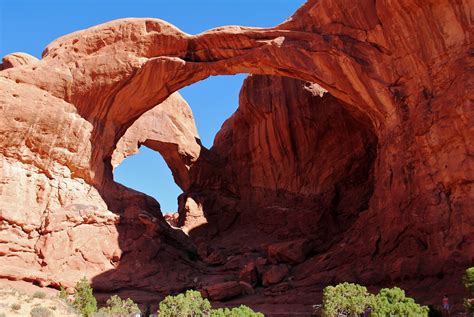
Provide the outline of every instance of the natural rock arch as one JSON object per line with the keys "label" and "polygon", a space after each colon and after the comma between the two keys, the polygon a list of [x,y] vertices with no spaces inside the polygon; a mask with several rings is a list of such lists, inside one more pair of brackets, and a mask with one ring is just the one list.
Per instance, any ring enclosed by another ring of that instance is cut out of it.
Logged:
{"label": "natural rock arch", "polygon": [[[249,73],[288,76],[320,83],[333,95],[350,104],[369,105],[361,111],[369,113],[371,117],[381,119],[382,101],[392,100],[387,87],[377,83],[370,83],[380,90],[378,97],[354,93],[353,89],[369,75],[361,61],[345,52],[353,43],[335,45],[336,38],[328,35],[325,41],[319,34],[282,29],[248,29],[239,27],[221,28],[196,36],[189,36],[163,21],[148,19],[122,19],[65,36],[50,44],[43,53],[43,59],[32,67],[38,73],[50,75],[38,78],[22,72],[6,72],[5,77],[21,82],[34,84],[75,105],[81,115],[96,126],[94,132],[102,148],[96,150],[93,157],[99,161],[110,155],[115,144],[130,124],[146,111],[163,101],[173,92],[182,87],[212,75],[222,74]],[[333,71],[325,71],[339,65],[356,70],[357,78],[343,77],[336,82],[330,77]],[[368,57],[374,63],[382,57],[371,45],[362,42],[357,44],[366,46]],[[56,65],[53,71],[47,62]],[[54,81],[54,85],[49,85],[48,81]],[[392,82],[386,79],[382,82]],[[355,80],[358,84],[350,83]]]}
{"label": "natural rock arch", "polygon": [[117,144],[112,156],[111,164],[115,168],[127,157],[136,153],[142,144],[161,154],[170,168],[174,177],[175,183],[183,190],[187,190],[190,184],[189,175],[189,170],[191,166],[199,157],[201,151],[201,147],[198,133],[190,106],[186,102],[179,93],[174,93],[158,106],[153,108],[145,113],[127,129],[126,133],[122,136]]}

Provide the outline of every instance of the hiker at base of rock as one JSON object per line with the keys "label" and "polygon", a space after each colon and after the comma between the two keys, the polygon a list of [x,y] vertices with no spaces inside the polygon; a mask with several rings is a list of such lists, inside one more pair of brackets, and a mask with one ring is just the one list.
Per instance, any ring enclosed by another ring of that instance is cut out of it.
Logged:
{"label": "hiker at base of rock", "polygon": [[449,299],[447,295],[445,295],[442,300],[442,304],[443,310],[445,310],[448,314],[449,315],[450,310]]}

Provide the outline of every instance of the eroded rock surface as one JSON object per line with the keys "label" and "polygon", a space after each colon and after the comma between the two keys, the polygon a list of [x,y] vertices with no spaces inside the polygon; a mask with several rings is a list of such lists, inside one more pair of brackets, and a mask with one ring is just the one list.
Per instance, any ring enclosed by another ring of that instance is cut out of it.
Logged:
{"label": "eroded rock surface", "polygon": [[[308,312],[326,284],[352,280],[376,287],[397,284],[407,289],[409,294],[430,302],[440,294],[460,295],[460,273],[474,262],[473,126],[472,31],[470,2],[428,1],[310,0],[281,26],[263,29],[224,26],[193,37],[157,19],[122,19],[64,36],[47,46],[40,61],[20,53],[5,57],[0,74],[0,236],[0,277],[35,282],[42,285],[71,286],[77,275],[91,277],[98,292],[119,292],[145,303],[186,288],[211,289],[212,298],[246,303],[270,312],[289,307],[294,311]],[[210,150],[201,148],[186,104],[173,92],[211,75],[240,73],[252,73],[242,88],[238,110],[224,125]],[[180,214],[176,224],[183,226],[185,232],[170,227],[161,214],[156,200],[113,182],[113,163],[134,152],[140,143],[160,151],[174,173],[175,181],[186,191],[180,198]],[[284,266],[289,270],[269,282],[261,283],[264,275]],[[255,266],[251,277],[239,283],[239,273],[251,261]],[[298,252],[288,247],[298,240]]]}
{"label": "eroded rock surface", "polygon": [[2,64],[0,64],[0,70],[6,69],[14,67],[23,65],[32,64],[38,61],[39,60],[35,57],[26,53],[18,52],[16,53],[12,53],[7,55],[2,58]]}
{"label": "eroded rock surface", "polygon": [[117,144],[116,148],[112,156],[112,165],[115,167],[121,163],[126,157],[138,153],[140,145],[144,145],[162,154],[171,170],[176,182],[182,189],[186,190],[189,186],[189,168],[199,157],[201,149],[199,138],[191,109],[184,99],[178,93],[174,93],[157,107],[154,108],[143,114],[126,132]]}

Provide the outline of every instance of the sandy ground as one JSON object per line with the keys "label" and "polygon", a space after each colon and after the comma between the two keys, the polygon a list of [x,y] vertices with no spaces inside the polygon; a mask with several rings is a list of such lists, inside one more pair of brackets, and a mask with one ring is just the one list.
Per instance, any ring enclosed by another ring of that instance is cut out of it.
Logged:
{"label": "sandy ground", "polygon": [[9,283],[2,282],[4,283],[0,283],[0,317],[12,317],[21,316],[27,317],[31,316],[31,310],[35,307],[43,307],[48,309],[51,313],[51,317],[73,317],[79,316],[73,312],[70,307],[57,297],[57,291],[45,288],[40,288],[30,284],[26,283],[22,285],[15,281],[15,288]]}

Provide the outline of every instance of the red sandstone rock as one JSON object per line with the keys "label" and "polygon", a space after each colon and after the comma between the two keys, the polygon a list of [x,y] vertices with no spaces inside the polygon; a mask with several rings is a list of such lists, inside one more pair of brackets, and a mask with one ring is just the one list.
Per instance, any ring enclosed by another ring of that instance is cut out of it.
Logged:
{"label": "red sandstone rock", "polygon": [[208,242],[202,242],[197,245],[197,252],[201,259],[206,259],[209,254],[209,247],[207,243]]}
{"label": "red sandstone rock", "polygon": [[263,274],[263,272],[264,268],[267,263],[267,259],[262,257],[258,257],[255,261],[255,264],[257,271],[259,274]]}
{"label": "red sandstone rock", "polygon": [[290,284],[286,282],[282,282],[282,283],[277,284],[267,288],[264,292],[265,295],[270,296],[275,296],[275,294],[283,294],[287,293],[290,288]]}
{"label": "red sandstone rock", "polygon": [[188,171],[190,167],[197,159],[200,153],[201,147],[198,142],[199,138],[191,109],[184,99],[178,93],[174,93],[158,106],[143,114],[126,132],[117,144],[116,148],[112,156],[112,165],[115,167],[121,163],[126,157],[136,154],[139,150],[139,146],[144,145],[162,154],[166,162],[172,171],[175,181],[182,189],[186,189],[189,185],[189,178]]}
{"label": "red sandstone rock", "polygon": [[285,262],[295,264],[301,263],[305,260],[307,255],[311,248],[311,242],[306,239],[301,239],[285,242],[272,244],[268,246],[267,252],[270,259],[274,259],[278,262]]}
{"label": "red sandstone rock", "polygon": [[211,300],[224,300],[232,298],[240,295],[242,291],[241,287],[239,283],[235,281],[230,281],[228,282],[224,282],[212,285],[205,288],[208,295]]}
{"label": "red sandstone rock", "polygon": [[169,214],[165,214],[164,216],[164,220],[165,219],[167,223],[174,227],[177,227],[178,225],[178,213],[173,213]]}
{"label": "red sandstone rock", "polygon": [[239,281],[239,285],[241,286],[242,293],[247,295],[251,295],[255,294],[255,290],[253,286],[252,285],[248,283],[243,281]]}
{"label": "red sandstone rock", "polygon": [[251,285],[254,286],[257,284],[258,280],[257,268],[254,262],[250,262],[240,271],[239,276],[240,281],[242,281]]}
{"label": "red sandstone rock", "polygon": [[288,266],[284,264],[281,264],[277,265],[271,265],[263,274],[262,278],[262,282],[263,286],[267,286],[281,282],[288,274],[289,272]]}
{"label": "red sandstone rock", "polygon": [[[461,294],[460,273],[474,262],[473,168],[472,151],[473,120],[471,58],[470,6],[467,2],[429,1],[310,0],[281,26],[265,29],[223,27],[193,37],[162,21],[153,19],[123,19],[67,35],[50,44],[39,61],[18,54],[5,58],[0,75],[0,277],[68,287],[78,275],[92,277],[98,291],[141,290],[134,295],[148,302],[171,291],[194,287],[194,276],[219,279],[228,274],[235,278],[239,271],[225,272],[192,260],[196,253],[187,235],[168,226],[160,213],[159,204],[151,198],[114,183],[112,177],[114,151],[130,126],[136,141],[155,134],[141,116],[163,102],[176,90],[215,74],[253,73],[241,91],[239,109],[222,127],[211,150],[198,152],[189,132],[173,128],[163,154],[185,191],[180,208],[180,224],[194,237],[202,235],[210,245],[241,251],[242,243],[258,253],[258,246],[310,237],[318,242],[315,256],[292,268],[296,285],[315,292],[327,284],[351,279],[377,286],[397,283],[427,303],[443,293]],[[305,311],[315,294],[301,292],[295,286],[268,300],[267,308],[291,301]],[[176,127],[190,127],[190,118],[172,113],[170,118],[182,120]],[[44,231],[47,218],[56,230]],[[83,236],[100,237],[87,244]],[[314,82],[327,91],[322,97]],[[247,300],[258,302],[260,293]],[[185,208],[192,200],[197,208]],[[441,294],[426,293],[427,288]]]}
{"label": "red sandstone rock", "polygon": [[18,52],[16,53],[12,53],[3,57],[2,59],[2,63],[0,69],[0,70],[5,69],[16,67],[24,65],[36,63],[38,60],[37,58],[33,56],[26,53]]}
{"label": "red sandstone rock", "polygon": [[202,204],[196,202],[193,198],[184,196],[180,196],[178,199],[178,214],[179,212],[178,224],[184,232],[188,233],[194,229],[201,227],[208,223],[204,213]]}
{"label": "red sandstone rock", "polygon": [[213,250],[208,256],[204,258],[204,262],[211,265],[220,265],[225,263],[225,258],[223,254],[218,250]]}

